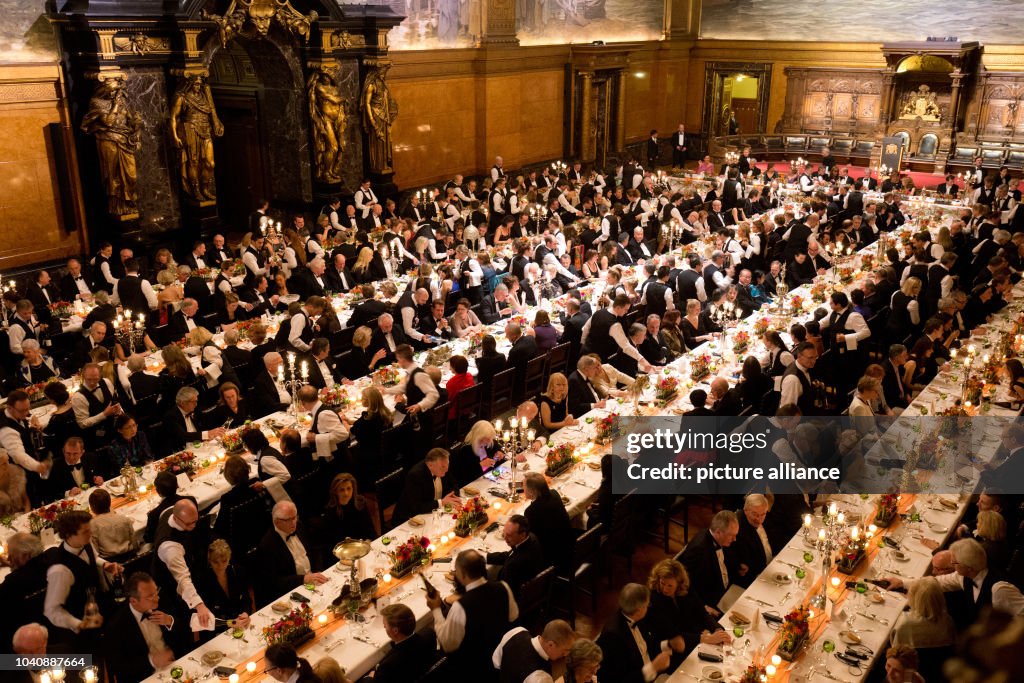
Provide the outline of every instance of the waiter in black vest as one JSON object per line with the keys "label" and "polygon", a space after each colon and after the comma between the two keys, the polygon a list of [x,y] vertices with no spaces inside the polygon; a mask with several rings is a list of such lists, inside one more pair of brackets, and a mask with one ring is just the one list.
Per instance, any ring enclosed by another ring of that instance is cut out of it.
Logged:
{"label": "waiter in black vest", "polygon": [[50,625],[50,652],[95,652],[105,612],[109,613],[110,604],[107,599],[107,577],[119,576],[123,570],[119,564],[105,561],[97,555],[91,544],[91,514],[83,510],[71,510],[55,520],[55,529],[62,542],[46,551],[46,590],[43,612]]}
{"label": "waiter in black vest", "polygon": [[558,619],[548,623],[539,636],[531,637],[528,629],[519,626],[506,633],[493,653],[492,662],[498,673],[499,683],[522,683],[537,671],[552,674],[552,663],[563,659],[568,653],[576,639],[576,635],[572,627],[566,621]]}
{"label": "waiter in black vest", "polygon": [[122,309],[147,315],[158,307],[158,301],[157,296],[149,281],[142,279],[139,274],[140,265],[137,259],[131,258],[125,264],[126,275],[117,281],[116,290]]}
{"label": "waiter in black vest", "polygon": [[192,610],[196,612],[198,624],[194,625],[205,629],[213,626],[214,617],[197,590],[193,578],[198,570],[205,566],[205,550],[197,547],[194,530],[200,516],[195,503],[189,499],[182,499],[174,504],[170,514],[163,514],[154,535],[152,576],[161,590],[162,597],[161,606],[164,611],[178,618],[188,619]]}
{"label": "waiter in black vest", "polygon": [[673,168],[682,168],[685,163],[687,147],[687,142],[684,123],[679,123],[677,131],[673,134],[672,141],[673,152],[672,159]]}
{"label": "waiter in black vest", "polygon": [[861,314],[854,311],[846,292],[835,292],[831,295],[830,304],[832,313],[820,322],[826,350],[833,349],[834,366],[834,377],[840,391],[844,394],[848,392],[856,378],[853,374],[859,372],[861,365],[860,360],[859,345],[871,336],[870,329]]}
{"label": "waiter in black vest", "polygon": [[35,417],[30,418],[31,406],[29,396],[24,390],[16,389],[8,395],[6,408],[0,418],[0,444],[11,461],[22,468],[26,474],[26,490],[33,505],[39,505],[42,501],[42,486],[41,475],[48,475],[52,466],[52,460],[45,458],[43,453],[36,447],[37,437],[33,436],[33,429],[38,433],[38,424]]}
{"label": "waiter in black vest", "polygon": [[77,423],[82,432],[86,442],[87,450],[94,450],[103,446],[113,438],[113,419],[123,412],[110,381],[101,377],[100,365],[93,363],[89,363],[84,366],[82,373],[82,384],[71,400]]}
{"label": "waiter in black vest", "polygon": [[347,441],[349,437],[349,432],[344,422],[337,412],[320,402],[319,393],[316,388],[310,385],[306,385],[299,390],[298,399],[305,410],[313,416],[309,431],[306,436],[306,443],[315,447],[314,457],[337,463],[335,456],[339,446]]}
{"label": "waiter in black vest", "polygon": [[597,353],[603,362],[607,362],[613,354],[622,353],[637,361],[639,368],[645,372],[651,372],[652,367],[632,344],[624,332],[622,321],[631,306],[627,295],[620,293],[615,298],[610,308],[598,310],[587,322],[582,333],[583,353]]}
{"label": "waiter in black vest", "polygon": [[780,390],[781,392],[780,406],[790,404],[796,404],[803,415],[814,415],[816,411],[816,393],[810,373],[817,361],[818,355],[815,345],[811,342],[803,342],[794,349],[795,360],[784,372]]}
{"label": "waiter in black vest", "polygon": [[460,598],[453,597],[446,616],[442,608],[443,602],[439,592],[427,597],[427,605],[431,610],[438,643],[448,657],[452,680],[470,680],[482,682],[495,682],[497,678],[491,658],[502,637],[519,615],[519,609],[511,590],[503,581],[487,581],[485,558],[476,550],[465,550],[458,555],[454,564],[455,582],[463,590]]}

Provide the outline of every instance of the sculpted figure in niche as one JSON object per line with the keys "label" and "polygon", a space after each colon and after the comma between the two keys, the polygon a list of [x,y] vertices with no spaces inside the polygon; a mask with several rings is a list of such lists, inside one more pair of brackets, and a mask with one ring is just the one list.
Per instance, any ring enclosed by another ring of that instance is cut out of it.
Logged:
{"label": "sculpted figure in niche", "polygon": [[390,92],[385,80],[390,64],[383,64],[370,70],[366,77],[361,98],[361,105],[365,129],[369,139],[370,170],[386,174],[392,171],[392,158],[391,127],[398,115],[398,106]]}
{"label": "sculpted figure in niche", "polygon": [[338,92],[336,77],[337,71],[335,67],[320,65],[314,69],[307,82],[307,96],[313,135],[315,168],[318,179],[328,183],[338,183],[341,178],[342,156],[345,146],[346,117],[344,103]]}
{"label": "sculpted figure in niche", "polygon": [[101,176],[108,200],[108,212],[113,216],[131,216],[137,213],[137,195],[136,190],[137,176],[135,155],[140,146],[141,116],[130,110],[123,87],[124,78],[109,78],[100,82],[90,102],[80,128],[86,133],[94,135],[96,139]]}
{"label": "sculpted figure in niche", "polygon": [[170,127],[174,146],[180,150],[181,180],[184,191],[198,203],[216,199],[214,172],[213,136],[223,136],[223,126],[216,113],[209,87],[203,74],[189,75],[176,94],[170,114]]}
{"label": "sculpted figure in niche", "polygon": [[927,85],[921,85],[916,92],[910,95],[900,114],[900,118],[905,119],[920,118],[924,120],[936,121],[940,119],[940,111],[936,99],[936,94],[929,89]]}

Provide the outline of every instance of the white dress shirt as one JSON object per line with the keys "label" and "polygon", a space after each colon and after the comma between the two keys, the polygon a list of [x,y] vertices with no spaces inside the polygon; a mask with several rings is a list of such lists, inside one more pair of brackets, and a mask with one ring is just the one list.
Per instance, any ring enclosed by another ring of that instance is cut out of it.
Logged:
{"label": "white dress shirt", "polygon": [[[166,650],[167,646],[162,634],[160,626],[145,618],[145,615],[137,610],[129,604],[130,610],[138,625],[146,643],[150,657],[150,664],[156,668],[152,660],[152,655],[159,652]],[[164,627],[169,629],[172,627]]]}
{"label": "white dress shirt", "polygon": [[[458,649],[464,639],[466,624],[466,614],[458,600],[451,607],[446,618],[440,607],[433,609],[432,613],[437,641],[442,650],[446,653],[451,653]],[[519,612],[518,606],[510,588],[507,584],[501,582],[508,594],[509,621],[513,622],[518,618]],[[482,578],[470,583],[466,587],[466,593],[488,583],[486,579]]]}
{"label": "white dress shirt", "polygon": [[[82,619],[78,618],[71,614],[64,608],[64,604],[75,582],[74,575],[68,567],[62,564],[53,564],[48,568],[46,573],[47,587],[44,602],[44,614],[53,625],[75,632],[79,631]],[[88,557],[84,548],[75,548],[64,541],[63,546],[65,550],[87,561]],[[106,562],[95,553],[96,569],[102,582],[102,569]]]}
{"label": "white dress shirt", "polygon": [[[162,543],[157,552],[157,557],[164,563],[177,583],[177,593],[191,610],[195,610],[199,605],[204,603],[195,586],[185,558],[185,551],[181,544],[171,539]],[[179,531],[185,531],[178,523],[176,519],[172,514],[168,520],[171,527]]]}
{"label": "white dress shirt", "polygon": [[[83,429],[88,429],[106,420],[108,417],[101,412],[91,416],[88,399],[78,391],[71,395],[71,403],[79,427]],[[114,388],[110,381],[102,377],[100,382],[105,383],[111,397],[110,401],[116,401],[116,393]],[[98,385],[96,388],[91,390],[94,396],[102,402],[103,396]],[[89,391],[89,388],[83,384],[81,389]]]}
{"label": "white dress shirt", "polygon": [[[794,375],[789,375],[784,377],[781,385],[781,392],[780,405],[793,404],[797,403],[803,391],[803,387],[798,377]],[[808,381],[812,381],[810,375],[806,368],[796,362],[797,370],[803,372]]]}
{"label": "white dress shirt", "polygon": [[[425,412],[434,406],[439,399],[440,395],[438,390],[426,372],[416,373],[415,385],[424,393],[424,398],[417,404],[420,408],[421,412]],[[413,366],[406,371],[406,375],[396,386],[385,388],[384,393],[389,394],[406,394],[407,384],[417,366]]]}
{"label": "white dress shirt", "polygon": [[[616,342],[619,347],[621,352],[639,362],[646,363],[646,361],[637,349],[633,345],[623,330],[621,323],[617,322],[609,328],[609,334]],[[591,317],[585,324],[582,333],[581,343],[585,345],[588,338],[593,317]]]}
{"label": "white dress shirt", "polygon": [[[852,332],[845,333],[845,344],[848,350],[852,351],[857,350],[859,342],[863,341],[871,336],[871,331],[863,317],[860,313],[855,312],[851,312],[846,321],[845,327],[852,330]],[[822,331],[826,330],[829,326],[831,316],[827,316],[820,321],[820,327]],[[838,314],[841,315],[846,309]]]}
{"label": "white dress shirt", "polygon": [[[44,466],[42,462],[36,459],[26,452],[19,433],[14,428],[6,426],[0,429],[0,445],[14,462],[27,471],[35,472],[39,472],[43,470]],[[8,409],[5,413],[8,418],[14,419]]]}
{"label": "white dress shirt", "polygon": [[[330,459],[336,450],[338,445],[348,439],[350,433],[336,411],[328,409],[320,411],[315,426],[317,431],[315,435],[316,457]],[[316,415],[322,406],[322,402],[318,401],[310,409],[311,414]]]}
{"label": "white dress shirt", "polygon": [[285,534],[275,527],[275,530],[281,537],[293,558],[295,565],[296,574],[303,575],[310,573],[311,567],[307,552],[297,534]]}
{"label": "white dress shirt", "polygon": [[300,338],[305,329],[307,320],[306,312],[301,312],[294,315],[290,320],[290,326],[288,340],[290,345],[302,352],[307,352],[311,349],[310,345]]}

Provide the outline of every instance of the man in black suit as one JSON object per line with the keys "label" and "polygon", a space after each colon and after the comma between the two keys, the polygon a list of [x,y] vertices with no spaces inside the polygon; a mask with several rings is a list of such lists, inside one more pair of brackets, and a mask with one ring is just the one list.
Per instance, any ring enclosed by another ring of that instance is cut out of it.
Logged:
{"label": "man in black suit", "polygon": [[352,274],[346,267],[346,259],[343,253],[334,253],[331,267],[327,269],[326,278],[330,290],[334,292],[348,292],[354,287],[356,282]]}
{"label": "man in black suit", "polygon": [[806,252],[797,252],[791,261],[787,264],[786,283],[789,287],[792,290],[803,285],[812,283],[816,274],[813,263],[809,258]]}
{"label": "man in black suit", "polygon": [[746,317],[755,311],[760,310],[761,304],[754,300],[750,290],[752,278],[751,272],[747,269],[743,269],[739,273],[737,280],[737,295],[736,304],[741,310],[740,317]]}
{"label": "man in black suit", "polygon": [[1024,474],[1024,425],[1018,422],[1013,422],[1003,427],[1001,435],[1001,445],[1006,454],[1005,458],[992,460],[981,474],[981,484],[992,489],[1004,489],[1009,486],[1007,482],[1018,482],[1023,480]]}
{"label": "man in black suit", "polygon": [[673,168],[682,168],[685,163],[687,147],[687,142],[684,124],[680,123],[677,131],[673,134],[672,141],[673,150],[672,157],[672,162]]}
{"label": "man in black suit", "polygon": [[717,377],[711,383],[711,397],[713,401],[713,411],[716,416],[723,417],[738,416],[742,409],[742,400],[738,391],[730,388],[727,380],[721,377]]}
{"label": "man in black suit", "polygon": [[71,366],[69,370],[76,372],[80,371],[84,365],[92,360],[90,355],[93,349],[102,346],[112,353],[113,344],[107,339],[108,325],[101,321],[95,321],[87,328],[88,334],[77,342],[71,357]]}
{"label": "man in black suit", "polygon": [[53,316],[49,308],[50,304],[61,300],[60,290],[51,282],[50,274],[43,269],[37,273],[36,280],[28,286],[24,296],[33,303],[35,312],[39,322],[52,326]]}
{"label": "man in black suit", "polygon": [[510,315],[512,311],[511,307],[507,304],[508,294],[508,288],[503,284],[498,284],[493,293],[484,297],[481,302],[479,317],[482,323],[489,325],[496,323],[497,321]]}
{"label": "man in black suit", "polygon": [[391,648],[378,664],[373,675],[373,683],[405,683],[418,680],[437,662],[436,642],[432,634],[416,632],[416,618],[411,609],[399,602],[382,608],[380,612],[385,632],[391,642]]}
{"label": "man in black suit", "polygon": [[233,369],[250,367],[253,360],[252,351],[238,347],[239,335],[237,329],[226,329],[223,334],[225,346],[221,351],[222,356],[227,360]]}
{"label": "man in black suit", "polygon": [[59,282],[60,298],[65,301],[72,302],[78,297],[82,295],[92,295],[92,290],[89,283],[89,279],[83,272],[81,262],[77,259],[69,259],[67,263],[68,272],[60,278]]}
{"label": "man in black suit", "polygon": [[104,479],[116,475],[104,470],[103,463],[99,463],[95,453],[86,454],[83,441],[80,437],[74,436],[67,439],[62,446],[62,457],[55,458],[50,474],[44,482],[45,493],[44,498],[47,502],[59,500],[72,495],[79,495],[83,484],[90,486],[102,484]]}
{"label": "man in black suit", "polygon": [[605,624],[597,643],[604,655],[598,674],[598,683],[645,683],[653,680],[670,666],[671,651],[665,642],[657,642],[644,622],[650,602],[650,590],[642,584],[630,583],[624,586],[619,595],[619,612]]}
{"label": "man in black suit", "polygon": [[708,396],[706,391],[701,389],[694,389],[689,396],[690,403],[695,407],[692,410],[685,412],[683,416],[706,417],[712,417],[716,414],[705,406]]}
{"label": "man in black suit", "polygon": [[886,405],[892,409],[908,407],[911,397],[910,389],[904,385],[902,378],[903,374],[903,366],[907,362],[909,355],[906,347],[901,344],[894,344],[889,347],[888,359],[884,366],[885,373],[882,380],[883,393]]}
{"label": "man in black suit", "polygon": [[279,368],[283,367],[283,359],[280,353],[272,351],[263,355],[263,368],[258,371],[253,382],[254,387],[247,400],[253,418],[257,419],[278,411],[285,410],[290,406],[290,397],[277,383]]}
{"label": "man in black suit", "polygon": [[769,509],[768,500],[762,494],[750,494],[745,497],[743,511],[737,515],[739,522],[739,529],[736,540],[726,551],[727,566],[735,584],[748,588],[767,566],[775,555],[776,551],[764,525]]}
{"label": "man in black suit", "polygon": [[582,330],[590,316],[581,311],[579,299],[569,298],[566,303],[565,308],[561,321],[563,328],[563,332],[559,339],[559,344],[570,343],[570,361],[575,360],[579,355],[582,344]]}
{"label": "man in black suit", "polygon": [[133,402],[137,403],[147,397],[160,394],[162,388],[160,378],[147,373],[145,357],[137,354],[129,357],[126,363],[129,373],[129,385]]}
{"label": "man in black suit", "polygon": [[657,135],[657,131],[652,129],[646,146],[648,165],[649,168],[653,169],[656,167],[660,151],[659,150],[659,141]]}
{"label": "man in black suit", "polygon": [[206,244],[201,240],[195,240],[191,251],[182,259],[181,263],[188,266],[193,271],[208,268],[213,264],[206,258]]}
{"label": "man in black suit", "polygon": [[568,395],[567,402],[568,412],[575,417],[579,417],[595,408],[604,408],[604,402],[593,383],[600,370],[600,363],[593,357],[587,355],[582,357],[577,361],[576,370],[571,373],[568,379]]}
{"label": "man in black suit", "polygon": [[312,340],[309,356],[305,359],[308,364],[309,374],[308,383],[319,390],[329,386],[333,386],[341,379],[332,357],[329,340],[323,337]]}
{"label": "man in black suit", "polygon": [[430,315],[424,316],[419,321],[418,331],[426,335],[441,340],[450,340],[452,337],[452,330],[447,319],[444,314],[445,305],[443,300],[437,299],[432,302],[430,309]]}
{"label": "man in black suit", "polygon": [[307,548],[297,533],[298,523],[298,512],[295,504],[288,500],[282,500],[275,504],[272,512],[273,528],[268,530],[257,546],[254,565],[259,568],[254,588],[257,604],[267,604],[291,590],[309,583],[320,585],[329,580],[323,574],[313,570]]}
{"label": "man in black suit", "polygon": [[511,342],[512,346],[507,355],[507,366],[516,368],[515,386],[518,392],[522,386],[526,376],[526,370],[528,362],[540,354],[536,340],[533,336],[524,334],[520,326],[515,323],[508,323],[505,327],[506,338]]}
{"label": "man in black suit", "polygon": [[565,567],[571,558],[574,537],[570,519],[560,496],[549,488],[546,478],[540,472],[529,472],[524,475],[524,498],[531,502],[523,513],[529,522],[530,528],[540,541],[546,565]]}
{"label": "man in black suit", "polygon": [[219,233],[214,235],[206,252],[207,262],[211,263],[218,268],[225,262],[235,258],[235,253],[226,243],[224,235]]}
{"label": "man in black suit", "polygon": [[197,318],[200,310],[196,299],[187,298],[183,300],[180,310],[173,314],[170,319],[169,326],[170,339],[177,341],[185,337],[200,324]]}
{"label": "man in black suit", "polygon": [[487,554],[487,564],[501,566],[497,578],[509,585],[514,595],[518,597],[520,588],[550,564],[545,559],[543,549],[536,535],[530,532],[530,521],[523,515],[516,514],[511,516],[502,528],[502,535],[511,550]]}
{"label": "man in black suit", "polygon": [[106,660],[115,683],[134,683],[150,676],[157,670],[167,666],[176,658],[172,645],[185,649],[180,637],[184,627],[171,615],[158,609],[160,592],[153,578],[145,572],[136,572],[126,579],[124,590],[129,602],[114,613],[105,627]]}
{"label": "man in black suit", "polygon": [[192,274],[192,272],[187,266],[181,265],[178,270],[183,274],[187,270],[189,274],[184,282],[183,291],[185,298],[194,300],[197,305],[197,314],[204,314],[211,313],[215,311],[213,294],[211,290],[210,285],[204,278]]}
{"label": "man in black suit", "polygon": [[944,183],[937,186],[936,190],[939,195],[947,195],[956,198],[959,191],[959,187],[955,182],[955,176],[952,174],[946,174]]}
{"label": "man in black suit", "polygon": [[164,416],[164,425],[165,447],[168,453],[173,453],[184,449],[189,443],[218,438],[224,434],[225,430],[222,426],[211,430],[200,430],[198,424],[198,417],[195,413],[198,403],[198,392],[194,387],[187,386],[179,389],[175,397],[175,405],[170,408]]}
{"label": "man in black suit", "polygon": [[449,452],[440,448],[434,448],[427,453],[424,459],[409,469],[405,478],[402,494],[395,506],[391,521],[392,527],[399,525],[415,515],[428,514],[436,508],[448,504],[459,506],[461,502],[456,493],[458,487],[454,475],[449,472]]}
{"label": "man in black suit", "polygon": [[706,606],[718,612],[718,605],[733,581],[726,563],[725,551],[736,539],[739,529],[739,524],[736,514],[729,510],[722,510],[713,517],[710,528],[701,532],[687,545],[680,558],[689,573],[691,581],[691,592],[700,596]]}
{"label": "man in black suit", "polygon": [[182,496],[177,491],[177,480],[175,475],[167,469],[156,474],[153,487],[160,500],[154,508],[147,513],[147,521],[144,533],[143,540],[148,543],[152,542],[157,528],[163,516],[170,513],[172,508],[179,500],[186,499],[191,501],[194,505],[198,505],[196,499],[192,496]]}
{"label": "man in black suit", "polygon": [[633,232],[633,238],[629,243],[627,248],[634,261],[647,261],[651,259],[656,251],[656,246],[653,242],[649,242],[644,239],[644,228],[637,226]]}
{"label": "man in black suit", "polygon": [[296,289],[304,299],[314,296],[323,297],[329,288],[329,280],[326,275],[326,265],[323,258],[317,257],[308,262],[306,269],[299,271],[289,281],[289,288],[294,283]]}
{"label": "man in black suit", "polygon": [[377,328],[373,333],[368,351],[372,356],[379,350],[384,350],[385,354],[376,364],[375,368],[395,363],[395,352],[398,346],[407,343],[405,335],[400,326],[395,326],[393,317],[388,313],[382,313],[377,320]]}
{"label": "man in black suit", "polygon": [[369,324],[383,314],[388,312],[388,308],[387,304],[374,298],[376,294],[376,289],[373,285],[368,283],[360,286],[360,291],[364,300],[355,306],[346,327],[355,328]]}

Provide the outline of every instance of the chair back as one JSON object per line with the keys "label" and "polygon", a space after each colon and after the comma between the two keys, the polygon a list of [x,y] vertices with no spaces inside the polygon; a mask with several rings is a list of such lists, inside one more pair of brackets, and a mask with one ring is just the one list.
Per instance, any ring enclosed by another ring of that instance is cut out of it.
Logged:
{"label": "chair back", "polygon": [[567,375],[567,371],[569,362],[569,357],[571,349],[571,344],[567,342],[555,346],[550,350],[547,357],[548,360],[547,371],[549,378],[552,373],[560,372]]}
{"label": "chair back", "polygon": [[464,435],[469,429],[480,417],[480,410],[482,394],[482,386],[475,384],[460,391],[456,396],[456,420],[455,429],[458,436]]}
{"label": "chair back", "polygon": [[541,355],[528,361],[525,375],[522,395],[524,400],[528,400],[533,398],[543,391],[544,387],[544,378],[547,362],[547,356]]}
{"label": "chair back", "polygon": [[599,523],[577,538],[574,547],[572,569],[573,573],[577,572],[581,567],[593,563],[597,557],[601,546],[601,538],[605,530],[603,524]]}
{"label": "chair back", "polygon": [[378,517],[381,533],[391,528],[385,524],[385,510],[394,505],[400,498],[403,491],[405,471],[401,467],[376,480],[375,487],[377,498]]}
{"label": "chair back", "polygon": [[490,382],[490,395],[487,412],[489,419],[492,419],[513,408],[513,396],[515,376],[516,372],[515,368],[510,368],[494,375]]}
{"label": "chair back", "polygon": [[554,566],[549,566],[521,586],[517,600],[520,613],[518,621],[529,629],[539,622],[545,613],[551,598],[554,581],[556,576]]}
{"label": "chair back", "polygon": [[[434,406],[431,410],[430,414],[431,432],[431,447],[438,448],[447,448],[451,445],[450,441],[448,416],[450,404],[446,402]],[[460,394],[457,398],[462,398]]]}

